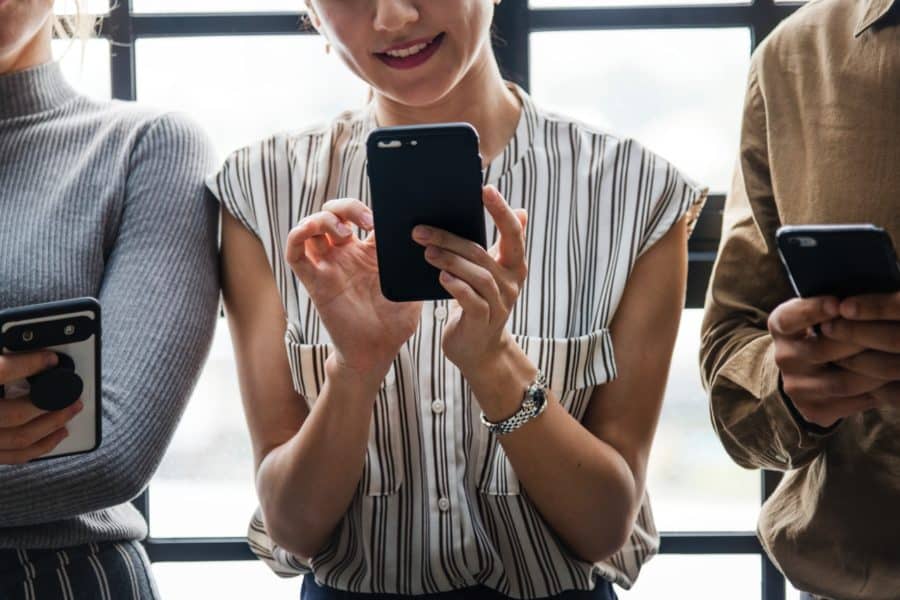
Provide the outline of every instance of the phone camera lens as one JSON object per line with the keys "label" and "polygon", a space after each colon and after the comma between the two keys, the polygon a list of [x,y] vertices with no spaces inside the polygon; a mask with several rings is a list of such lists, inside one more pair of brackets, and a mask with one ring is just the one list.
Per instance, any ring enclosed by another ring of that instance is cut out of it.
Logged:
{"label": "phone camera lens", "polygon": [[29,342],[33,341],[34,337],[34,334],[32,330],[27,330],[23,332],[22,336],[22,340],[25,342]]}
{"label": "phone camera lens", "polygon": [[75,332],[75,326],[70,324],[65,326],[64,331],[65,335],[70,336],[74,334]]}

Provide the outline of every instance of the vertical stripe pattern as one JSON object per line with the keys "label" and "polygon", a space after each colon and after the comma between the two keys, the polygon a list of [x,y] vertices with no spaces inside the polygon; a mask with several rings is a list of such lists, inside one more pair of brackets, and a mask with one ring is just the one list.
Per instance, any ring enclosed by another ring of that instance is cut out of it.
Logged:
{"label": "vertical stripe pattern", "polygon": [[149,560],[139,542],[105,542],[88,544],[57,550],[0,550],[0,599],[9,600],[156,600],[160,597],[154,583],[149,575],[150,567]]}
{"label": "vertical stripe pattern", "polygon": [[[374,413],[364,471],[355,498],[329,544],[306,565],[271,542],[258,510],[248,531],[252,547],[280,576],[310,573],[330,587],[357,592],[423,594],[482,584],[517,598],[537,598],[575,589],[591,589],[598,575],[627,588],[632,585],[642,564],[658,551],[658,536],[646,497],[627,546],[605,563],[587,564],[570,554],[524,493],[500,443],[479,423],[480,406],[457,368],[441,352],[441,331],[447,317],[448,301],[425,302],[419,328],[401,350],[380,389]],[[687,213],[695,218],[706,195],[663,160],[631,140],[618,139],[571,120],[539,110],[522,90],[514,88],[524,106],[515,136],[485,170],[485,182],[496,185],[512,207],[525,207],[530,215],[527,241],[528,279],[507,325],[518,344],[546,375],[553,393],[576,419],[582,420],[594,388],[616,378],[614,344],[608,328],[637,258]],[[290,227],[334,197],[354,197],[369,205],[365,142],[375,123],[372,106],[340,115],[334,122],[299,133],[277,136],[235,152],[207,184],[227,209],[260,239],[269,257],[289,320],[285,340],[295,388],[313,405],[324,383],[324,362],[333,346],[305,290],[291,277],[282,253]],[[497,240],[497,230],[486,211],[489,244]]]}

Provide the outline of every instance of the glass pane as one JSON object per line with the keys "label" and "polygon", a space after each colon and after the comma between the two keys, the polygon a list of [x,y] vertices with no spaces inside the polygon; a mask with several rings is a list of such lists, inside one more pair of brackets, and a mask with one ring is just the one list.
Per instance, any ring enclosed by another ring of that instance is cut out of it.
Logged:
{"label": "glass pane", "polygon": [[160,468],[150,486],[151,536],[156,537],[188,537],[245,536],[250,518],[257,504],[253,479],[253,460],[248,430],[243,416],[230,336],[225,319],[219,319],[211,351],[191,400]]}
{"label": "glass pane", "polygon": [[650,600],[673,599],[708,600],[761,600],[761,558],[756,555],[695,555],[662,555],[653,558],[643,569],[633,589],[628,592],[615,588],[620,600]]}
{"label": "glass pane", "polygon": [[83,41],[53,40],[52,47],[54,58],[60,61],[63,72],[70,84],[82,93],[95,98],[106,99],[111,97],[110,74],[110,46],[108,41],[99,39]]}
{"label": "glass pane", "polygon": [[755,531],[760,504],[760,472],[742,469],[733,463],[725,452],[710,423],[707,397],[701,385],[698,362],[702,309],[684,310],[675,350],[663,409],[649,464],[648,487],[658,528],[663,531]]}
{"label": "glass pane", "polygon": [[305,7],[305,0],[254,0],[250,2],[245,0],[177,0],[133,0],[133,12],[166,13],[235,12],[301,12]]}
{"label": "glass pane", "polygon": [[737,155],[740,122],[750,55],[750,34],[748,29],[640,30],[536,33],[531,36],[531,83],[535,99],[545,107],[573,116],[618,135],[633,137],[672,162],[692,178],[716,191],[727,190]]}
{"label": "glass pane", "polygon": [[54,13],[58,15],[75,15],[80,7],[85,13],[98,15],[107,13],[109,9],[110,4],[109,0],[54,0]]}
{"label": "glass pane", "polygon": [[152,39],[138,40],[136,50],[138,95],[139,101],[186,111],[210,132],[221,159],[230,151],[279,131],[297,129],[335,116],[342,110],[361,106],[366,98],[366,86],[334,57],[324,53],[324,41],[317,36],[270,37]]}
{"label": "glass pane", "polygon": [[791,583],[786,581],[786,600],[801,600],[801,592],[796,589]]}
{"label": "glass pane", "polygon": [[166,600],[228,599],[248,599],[295,600],[300,597],[301,577],[286,579],[281,579],[261,562],[219,562],[157,563],[153,565],[153,572],[162,598]]}

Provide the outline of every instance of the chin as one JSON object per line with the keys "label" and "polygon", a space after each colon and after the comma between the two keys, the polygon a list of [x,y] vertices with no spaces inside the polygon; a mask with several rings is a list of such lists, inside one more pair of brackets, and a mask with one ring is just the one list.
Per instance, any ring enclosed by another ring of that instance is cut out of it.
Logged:
{"label": "chin", "polygon": [[394,101],[407,106],[420,108],[430,106],[438,102],[452,90],[453,84],[449,77],[442,76],[438,78],[425,79],[418,82],[405,85],[395,85],[375,86],[378,92]]}

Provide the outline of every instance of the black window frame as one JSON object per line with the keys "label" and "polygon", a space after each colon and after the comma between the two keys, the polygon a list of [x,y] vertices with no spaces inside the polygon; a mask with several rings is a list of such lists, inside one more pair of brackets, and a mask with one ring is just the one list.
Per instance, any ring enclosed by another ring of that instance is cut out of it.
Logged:
{"label": "black window frame", "polygon": [[[535,32],[628,29],[677,29],[744,28],[750,31],[751,51],[786,17],[801,5],[762,0],[744,4],[570,8],[533,8],[524,0],[505,0],[495,9],[495,50],[505,76],[529,90],[530,34]],[[110,66],[112,97],[124,100],[137,100],[135,41],[144,38],[214,36],[279,35],[314,35],[304,24],[302,13],[188,13],[166,14],[134,13],[131,0],[117,0],[99,28],[99,35],[111,42]],[[754,532],[663,532],[660,553],[683,555],[758,555],[761,559],[761,600],[784,600],[786,595],[785,579],[765,554]],[[201,538],[157,538],[150,536],[144,543],[152,562],[241,561],[256,560],[244,539],[225,537]],[[720,237],[724,194],[713,194],[703,213],[689,245],[689,275],[686,308],[701,308]],[[762,471],[760,477],[760,500],[764,503],[780,481],[780,473]],[[149,488],[133,502],[150,523]]]}

